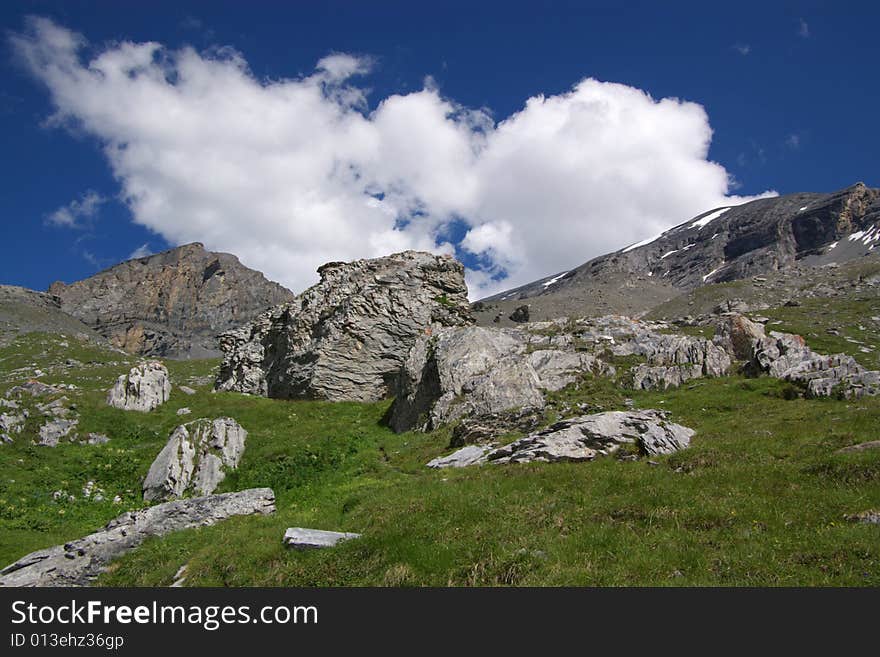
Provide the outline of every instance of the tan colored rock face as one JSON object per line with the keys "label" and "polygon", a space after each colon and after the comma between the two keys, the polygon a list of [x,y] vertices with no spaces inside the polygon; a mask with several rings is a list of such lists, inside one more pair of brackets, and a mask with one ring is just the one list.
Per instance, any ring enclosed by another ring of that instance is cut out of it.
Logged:
{"label": "tan colored rock face", "polygon": [[216,388],[279,398],[303,398],[360,401],[374,401],[389,396],[402,363],[417,338],[442,327],[466,325],[472,321],[467,296],[463,266],[449,257],[409,251],[382,258],[345,263],[330,263],[320,268],[321,282],[301,294],[291,303],[275,307],[244,327],[223,334],[220,339],[225,355]]}
{"label": "tan colored rock face", "polygon": [[129,352],[147,355],[201,357],[219,354],[216,338],[217,334],[248,321],[268,308],[293,298],[293,294],[279,285],[266,280],[263,275],[242,265],[234,255],[207,252],[201,244],[190,244],[159,254],[125,262],[85,280],[68,285],[55,282],[49,291],[60,299],[62,310],[86,323],[110,340],[112,344]]}

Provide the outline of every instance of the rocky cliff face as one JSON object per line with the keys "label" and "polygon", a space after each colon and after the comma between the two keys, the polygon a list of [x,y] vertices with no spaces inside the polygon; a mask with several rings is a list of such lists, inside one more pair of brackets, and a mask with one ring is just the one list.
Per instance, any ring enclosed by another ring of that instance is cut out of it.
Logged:
{"label": "rocky cliff face", "polygon": [[377,259],[329,263],[318,269],[322,281],[289,302],[268,311],[246,326],[224,333],[219,340],[225,355],[216,388],[279,398],[305,398],[335,400],[374,401],[389,396],[403,361],[418,337],[446,326],[460,326],[472,322],[467,297],[463,266],[451,257],[409,251]]}
{"label": "rocky cliff face", "polygon": [[502,325],[511,311],[528,300],[533,319],[541,320],[568,314],[600,315],[606,312],[641,313],[671,298],[704,285],[733,281],[790,269],[795,266],[819,267],[833,263],[843,264],[872,253],[880,240],[880,191],[860,183],[832,194],[802,193],[754,201],[739,206],[723,207],[708,211],[655,237],[592,260],[576,268],[485,299],[481,305],[490,307],[478,316],[480,323],[491,322],[497,315]]}
{"label": "rocky cliff face", "polygon": [[221,332],[249,321],[268,308],[293,298],[293,294],[278,284],[268,281],[261,273],[245,267],[232,255],[206,251],[200,243],[194,243],[154,255],[122,263],[87,279],[67,285],[56,281],[48,291],[60,300],[62,310],[80,320],[110,340],[113,345],[138,354],[171,357],[203,357],[220,355],[215,337]]}

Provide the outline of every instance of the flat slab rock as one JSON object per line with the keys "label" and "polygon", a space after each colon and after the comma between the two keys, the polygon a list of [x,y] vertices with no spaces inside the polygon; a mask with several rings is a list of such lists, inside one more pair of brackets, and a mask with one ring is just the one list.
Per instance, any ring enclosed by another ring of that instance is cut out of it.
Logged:
{"label": "flat slab rock", "polygon": [[490,449],[478,446],[467,446],[447,456],[432,460],[426,465],[433,468],[458,467],[488,463],[587,461],[616,452],[624,445],[634,445],[641,453],[651,456],[671,453],[688,447],[695,430],[668,421],[666,412],[650,409],[635,411],[613,411],[576,417],[561,421],[545,429],[498,448]]}
{"label": "flat slab rock", "polygon": [[360,538],[362,534],[320,530],[295,527],[286,529],[283,540],[286,547],[298,549],[315,549],[333,547],[342,541]]}
{"label": "flat slab rock", "polygon": [[140,510],[124,513],[108,523],[104,528],[92,534],[65,544],[33,552],[0,570],[0,586],[37,587],[60,586],[74,587],[87,586],[110,565],[112,560],[137,547],[148,537],[165,535],[175,531],[215,524],[230,517],[240,515],[269,514],[275,512],[275,494],[270,488],[256,488],[237,492],[173,501]]}

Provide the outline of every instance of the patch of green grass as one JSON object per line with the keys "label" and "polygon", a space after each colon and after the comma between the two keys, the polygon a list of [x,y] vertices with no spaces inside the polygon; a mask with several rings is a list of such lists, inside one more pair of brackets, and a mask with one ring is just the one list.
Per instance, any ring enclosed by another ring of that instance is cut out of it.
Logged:
{"label": "patch of green grass", "polygon": [[811,298],[803,300],[799,306],[774,308],[760,313],[769,318],[767,329],[798,334],[804,337],[810,347],[819,353],[848,353],[868,369],[880,369],[880,321],[873,319],[880,316],[880,298],[863,299],[843,298]]}
{"label": "patch of green grass", "polygon": [[[690,448],[670,456],[632,462],[602,459],[589,463],[494,465],[456,470],[428,470],[423,463],[448,451],[449,432],[395,434],[381,423],[389,402],[369,404],[269,400],[231,393],[212,393],[206,383],[192,397],[175,390],[167,404],[148,414],[112,410],[103,403],[104,390],[128,367],[119,353],[104,352],[96,364],[55,374],[58,381],[81,381],[74,397],[84,426],[107,433],[112,441],[104,446],[63,445],[53,449],[30,446],[31,435],[17,436],[14,444],[0,447],[0,559],[8,563],[28,552],[89,533],[125,509],[140,507],[140,481],[176,423],[199,417],[232,416],[248,430],[247,446],[239,469],[224,480],[221,491],[270,485],[278,496],[275,515],[234,518],[214,526],[153,539],[114,564],[98,582],[105,585],[169,585],[180,565],[188,564],[187,586],[533,585],[813,585],[880,586],[880,547],[876,526],[848,523],[842,516],[880,506],[880,452],[837,454],[838,448],[874,439],[880,422],[880,400],[786,399],[784,382],[734,377],[695,380],[678,389],[656,392],[625,390],[609,379],[589,377],[552,396],[547,419],[563,405],[590,404],[591,410],[623,408],[628,397],[637,408],[668,409],[671,419],[697,430]],[[290,525],[363,533],[363,537],[329,550],[300,552],[285,549],[280,538]],[[175,384],[211,375],[217,361],[168,362]],[[92,479],[123,504],[81,500],[81,487]],[[54,353],[40,359],[42,336],[29,336],[18,348],[31,351],[25,361],[48,365]],[[76,495],[76,501],[52,500],[51,492],[62,487]],[[183,405],[194,412],[182,419],[174,414]]]}

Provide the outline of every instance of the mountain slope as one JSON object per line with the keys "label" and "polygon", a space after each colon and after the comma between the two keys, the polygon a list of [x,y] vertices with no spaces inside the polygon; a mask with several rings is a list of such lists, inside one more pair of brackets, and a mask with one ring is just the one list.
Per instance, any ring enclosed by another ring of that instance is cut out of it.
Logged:
{"label": "mountain slope", "polygon": [[69,334],[73,336],[81,336],[99,342],[103,342],[103,338],[79,320],[61,310],[60,299],[51,295],[16,286],[0,285],[0,344],[4,344],[13,337],[22,333],[39,332]]}
{"label": "mountain slope", "polygon": [[294,295],[278,284],[267,280],[261,273],[245,267],[234,255],[208,252],[201,243],[193,243],[150,256],[124,262],[91,277],[68,285],[56,281],[48,291],[61,300],[61,308],[108,338],[113,345],[134,353],[172,357],[205,357],[219,354],[216,337],[219,333],[244,323],[271,306],[291,300]]}
{"label": "mountain slope", "polygon": [[715,208],[675,227],[658,236],[594,259],[576,268],[485,299],[480,319],[481,323],[489,322],[500,312],[504,318],[524,300],[532,306],[532,315],[541,318],[570,314],[591,314],[605,312],[641,313],[686,292],[705,285],[743,279],[789,269],[796,265],[818,267],[832,263],[843,264],[872,254],[880,238],[880,190],[858,184],[831,194],[801,193],[754,201],[738,206]]}

